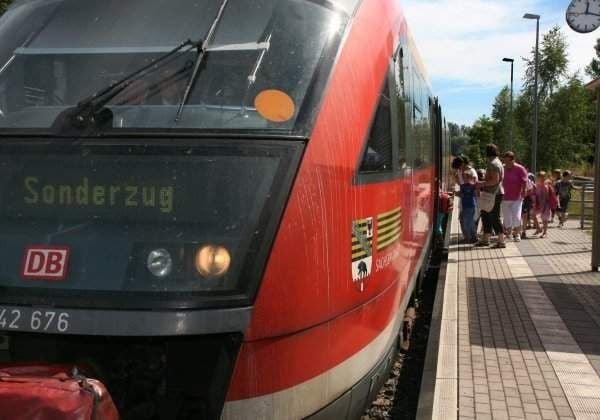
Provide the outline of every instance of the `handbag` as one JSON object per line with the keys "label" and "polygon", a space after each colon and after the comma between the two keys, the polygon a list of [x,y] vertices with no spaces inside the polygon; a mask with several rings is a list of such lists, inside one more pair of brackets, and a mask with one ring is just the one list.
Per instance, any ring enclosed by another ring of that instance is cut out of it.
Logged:
{"label": "handbag", "polygon": [[480,210],[490,213],[493,209],[495,204],[496,192],[492,193],[484,191],[480,192],[479,202]]}
{"label": "handbag", "polygon": [[547,186],[548,193],[549,197],[549,206],[551,210],[555,211],[559,206],[559,201],[556,194],[551,186]]}

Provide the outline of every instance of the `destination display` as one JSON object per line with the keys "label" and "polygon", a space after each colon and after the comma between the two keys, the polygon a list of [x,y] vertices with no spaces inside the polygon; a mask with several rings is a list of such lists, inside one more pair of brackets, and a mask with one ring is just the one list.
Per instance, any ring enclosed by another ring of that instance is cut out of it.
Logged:
{"label": "destination display", "polygon": [[108,207],[114,208],[147,209],[154,209],[166,214],[173,213],[174,185],[165,185],[145,183],[91,184],[90,179],[86,176],[81,177],[79,181],[74,184],[58,184],[48,181],[48,177],[34,176],[24,176],[22,183],[24,187],[23,201],[26,206],[52,206],[88,208],[93,207],[103,208]]}
{"label": "destination display", "polygon": [[[240,208],[254,214],[248,195],[250,190],[268,192],[279,163],[277,158],[252,156],[189,156],[183,157],[141,156],[55,156],[24,156],[18,157],[0,156],[0,213],[4,218],[69,219],[87,219],[128,221],[192,222],[212,219],[209,214],[217,207],[224,214],[234,210],[238,219]],[[230,187],[224,190],[218,186],[225,181]],[[247,193],[240,194],[240,188]],[[246,195],[245,203],[241,198]]]}

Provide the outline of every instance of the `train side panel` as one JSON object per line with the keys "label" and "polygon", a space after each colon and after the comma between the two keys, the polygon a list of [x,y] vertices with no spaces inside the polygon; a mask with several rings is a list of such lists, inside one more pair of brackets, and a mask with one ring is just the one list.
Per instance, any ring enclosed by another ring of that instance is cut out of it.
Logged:
{"label": "train side panel", "polygon": [[[238,358],[223,418],[301,418],[309,415],[337,398],[362,379],[396,341],[402,309],[406,306],[418,267],[432,229],[435,169],[431,162],[382,182],[357,182],[357,169],[365,148],[365,142],[395,48],[403,38],[408,39],[404,17],[396,4],[380,0],[364,1],[356,15],[331,79],[272,252],[254,310],[251,326]],[[362,246],[357,238],[356,228],[362,229],[370,222],[372,229],[362,237],[373,247],[370,258],[363,258],[362,276],[356,276],[356,257]]]}

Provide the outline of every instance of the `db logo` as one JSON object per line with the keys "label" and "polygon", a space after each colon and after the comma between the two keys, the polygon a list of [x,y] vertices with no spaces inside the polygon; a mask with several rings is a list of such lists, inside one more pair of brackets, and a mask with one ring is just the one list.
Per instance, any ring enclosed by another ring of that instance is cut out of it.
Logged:
{"label": "db logo", "polygon": [[24,279],[35,280],[64,280],[66,276],[70,251],[68,247],[50,246],[30,246],[25,249],[25,254],[23,259],[22,276]]}

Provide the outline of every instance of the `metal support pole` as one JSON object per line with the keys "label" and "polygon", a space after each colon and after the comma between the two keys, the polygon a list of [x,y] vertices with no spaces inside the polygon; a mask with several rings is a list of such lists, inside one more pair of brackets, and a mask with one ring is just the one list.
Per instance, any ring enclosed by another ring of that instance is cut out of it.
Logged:
{"label": "metal support pole", "polygon": [[593,221],[592,252],[592,260],[591,265],[592,271],[597,271],[600,263],[600,88],[596,88],[597,100],[597,110],[596,121],[597,125],[594,166],[595,166],[595,173]]}
{"label": "metal support pole", "polygon": [[581,193],[581,197],[580,201],[581,205],[580,216],[580,229],[584,230],[585,222],[585,199],[587,183],[583,183]]}
{"label": "metal support pole", "polygon": [[511,64],[511,82],[510,103],[510,126],[509,130],[510,130],[509,134],[510,150],[514,152],[513,139],[513,126],[514,122],[513,113],[513,86],[514,74],[513,69],[514,65],[514,61],[512,61]]}
{"label": "metal support pole", "polygon": [[537,160],[538,138],[539,109],[539,91],[538,87],[539,79],[539,16],[536,20],[536,36],[535,59],[535,82],[534,87],[535,91],[534,104],[534,124],[533,131],[532,154],[532,160],[531,158],[533,174],[537,173]]}

